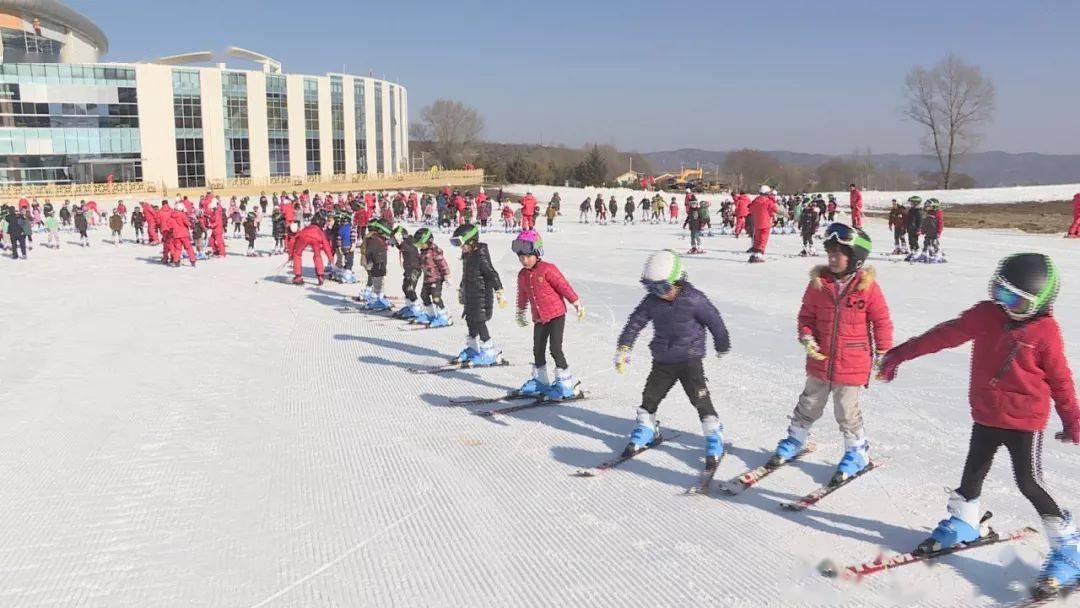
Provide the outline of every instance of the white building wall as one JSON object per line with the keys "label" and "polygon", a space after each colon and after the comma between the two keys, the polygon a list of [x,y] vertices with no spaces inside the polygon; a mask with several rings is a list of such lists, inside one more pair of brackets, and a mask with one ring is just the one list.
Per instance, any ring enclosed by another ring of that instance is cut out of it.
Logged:
{"label": "white building wall", "polygon": [[251,173],[253,179],[264,179],[269,177],[270,172],[266,94],[266,75],[261,72],[247,72],[248,118],[250,151],[251,157]]}
{"label": "white building wall", "polygon": [[178,184],[171,70],[169,66],[146,64],[135,64],[136,76],[143,177],[144,181],[174,188]]}
{"label": "white building wall", "polygon": [[222,85],[222,71],[218,69],[200,69],[201,112],[203,128],[204,168],[208,188],[215,182],[223,182],[227,177],[225,151],[224,115]]}
{"label": "white building wall", "polygon": [[305,126],[304,114],[303,81],[304,77],[300,75],[287,75],[287,99],[288,109],[290,165],[290,175],[295,177],[306,176]]}

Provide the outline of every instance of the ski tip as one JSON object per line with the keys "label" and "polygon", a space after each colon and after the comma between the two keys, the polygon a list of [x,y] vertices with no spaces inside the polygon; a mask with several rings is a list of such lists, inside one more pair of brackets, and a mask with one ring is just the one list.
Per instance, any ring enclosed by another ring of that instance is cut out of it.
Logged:
{"label": "ski tip", "polygon": [[587,469],[578,469],[573,476],[583,478],[588,478],[595,477],[598,475],[593,470]]}
{"label": "ski tip", "polygon": [[489,410],[483,410],[479,411],[470,412],[474,415],[481,417],[489,418],[494,416],[496,412]]}

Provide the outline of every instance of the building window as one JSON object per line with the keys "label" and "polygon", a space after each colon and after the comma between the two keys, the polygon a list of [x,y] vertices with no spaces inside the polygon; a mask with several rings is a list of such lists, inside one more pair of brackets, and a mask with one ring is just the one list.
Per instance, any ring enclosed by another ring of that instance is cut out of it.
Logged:
{"label": "building window", "polygon": [[178,95],[174,97],[174,120],[176,129],[202,129],[201,108],[201,97],[182,95]]}
{"label": "building window", "polygon": [[375,138],[376,170],[379,173],[385,173],[385,163],[383,157],[384,142],[383,141],[383,121],[382,98],[382,82],[376,81],[375,86],[374,105],[375,103]]}
{"label": "building window", "polygon": [[389,104],[390,122],[391,126],[390,130],[391,142],[391,171],[396,172],[397,167],[395,165],[397,161],[397,137],[398,133],[397,129],[396,106],[396,88],[392,84],[389,88]]}
{"label": "building window", "polygon": [[205,177],[203,147],[203,142],[201,138],[176,138],[177,166],[179,182],[179,187],[186,188],[201,187],[205,186]]}
{"label": "building window", "polygon": [[290,175],[289,138],[273,137],[268,140],[270,166],[270,175],[274,177],[286,176]]}
{"label": "building window", "polygon": [[355,111],[356,166],[357,173],[367,173],[366,101],[365,96],[365,88],[363,79],[357,79],[354,83]]}
{"label": "building window", "polygon": [[268,75],[266,95],[268,128],[271,132],[271,136],[275,136],[274,131],[284,132],[280,135],[287,138],[288,124],[288,110],[286,84],[284,76],[276,75]]}
{"label": "building window", "polygon": [[343,139],[336,138],[332,140],[333,158],[333,175],[344,175],[346,172],[345,145],[345,140]]}
{"label": "building window", "polygon": [[245,137],[226,138],[226,162],[227,176],[230,178],[247,177],[251,177],[250,164],[250,148],[249,139]]}
{"label": "building window", "polygon": [[307,175],[318,175],[320,172],[320,140],[316,138],[306,138],[306,165]]}

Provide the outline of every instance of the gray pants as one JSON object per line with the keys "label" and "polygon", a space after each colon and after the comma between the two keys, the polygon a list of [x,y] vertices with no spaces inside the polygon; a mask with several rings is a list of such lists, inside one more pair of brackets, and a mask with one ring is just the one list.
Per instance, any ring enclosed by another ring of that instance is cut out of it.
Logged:
{"label": "gray pants", "polygon": [[834,415],[846,440],[857,440],[863,436],[863,422],[859,402],[859,397],[862,387],[826,383],[812,376],[807,376],[806,384],[791,418],[791,426],[796,428],[807,434],[810,428],[822,415],[830,394],[833,398]]}

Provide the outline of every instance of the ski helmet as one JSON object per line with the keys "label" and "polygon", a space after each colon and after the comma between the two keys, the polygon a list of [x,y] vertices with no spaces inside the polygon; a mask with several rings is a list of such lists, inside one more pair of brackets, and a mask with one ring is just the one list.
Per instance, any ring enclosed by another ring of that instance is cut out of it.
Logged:
{"label": "ski helmet", "polygon": [[768,194],[771,192],[771,188],[767,185],[764,184],[759,187],[759,194],[766,195],[764,194]]}
{"label": "ski helmet", "polygon": [[474,239],[478,241],[479,229],[478,227],[470,223],[466,223],[459,226],[454,232],[451,239],[451,244],[458,247],[463,246]]}
{"label": "ski helmet", "polygon": [[543,243],[542,239],[538,233],[532,230],[526,230],[519,233],[511,245],[512,251],[517,255],[534,255],[538,257],[543,257]]}
{"label": "ski helmet", "polygon": [[908,203],[913,206],[919,206],[922,202],[922,198],[916,195],[914,195],[907,199]]}
{"label": "ski helmet", "polygon": [[391,228],[385,224],[382,220],[376,219],[369,222],[367,226],[369,231],[373,231],[378,232],[385,236],[390,236],[392,232]]}
{"label": "ski helmet", "polygon": [[1015,320],[1025,320],[1050,311],[1060,288],[1060,278],[1056,267],[1048,256],[1036,253],[1021,253],[1010,255],[1002,260],[990,282],[989,289],[991,299],[1004,308],[1009,317]]}
{"label": "ski helmet", "polygon": [[862,267],[872,250],[872,242],[868,234],[860,228],[853,228],[837,221],[827,227],[824,240],[826,251],[833,247],[838,247],[849,259],[848,265],[843,274],[850,274]]}
{"label": "ski helmet", "polygon": [[312,224],[316,225],[321,228],[325,226],[326,222],[326,217],[322,212],[318,212],[314,214],[314,215],[311,221]]}
{"label": "ski helmet", "polygon": [[640,281],[650,294],[662,297],[668,294],[674,286],[686,279],[686,273],[683,269],[680,256],[673,250],[668,249],[653,253],[645,262]]}
{"label": "ski helmet", "polygon": [[432,236],[430,229],[424,227],[417,230],[412,237],[413,242],[418,246],[422,246],[427,243],[431,242]]}
{"label": "ski helmet", "polygon": [[392,230],[392,239],[395,245],[399,246],[406,241],[412,240],[407,230],[404,226],[398,225]]}
{"label": "ski helmet", "polygon": [[940,201],[935,198],[931,198],[926,201],[928,208],[935,210],[940,207]]}

